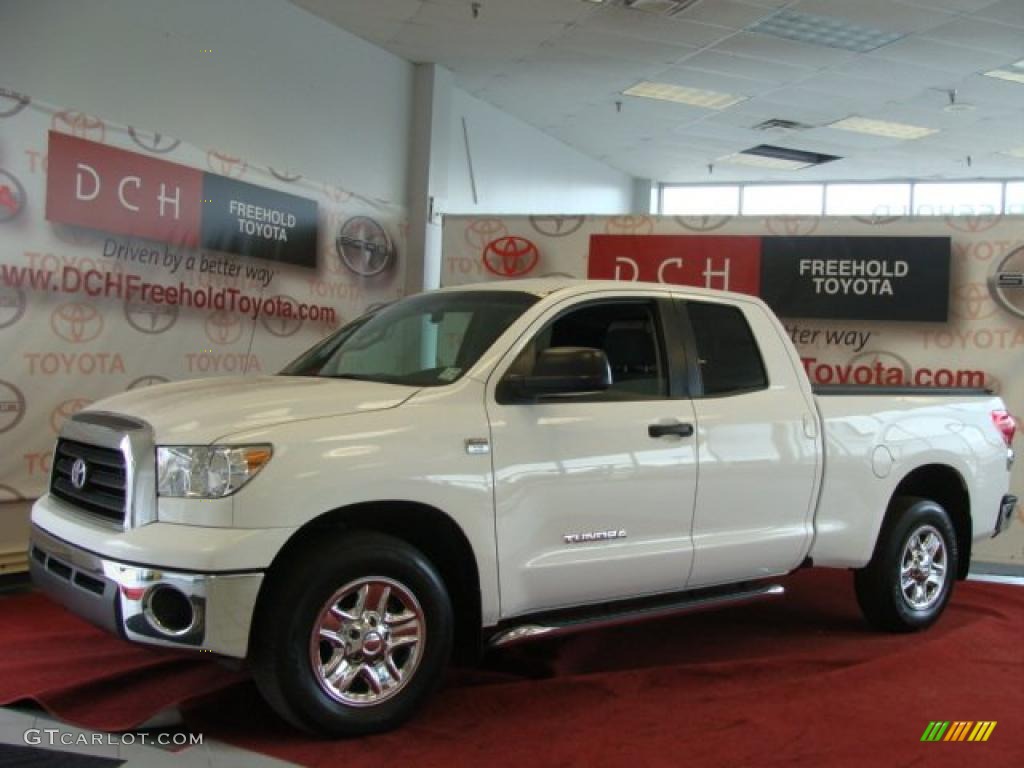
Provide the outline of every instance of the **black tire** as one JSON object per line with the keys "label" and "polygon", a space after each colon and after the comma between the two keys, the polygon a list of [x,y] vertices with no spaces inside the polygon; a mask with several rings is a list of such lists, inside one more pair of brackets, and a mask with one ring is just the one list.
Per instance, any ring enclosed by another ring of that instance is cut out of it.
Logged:
{"label": "black tire", "polygon": [[[290,723],[309,732],[329,736],[355,736],[391,730],[410,718],[440,683],[451,654],[454,622],[451,602],[438,571],[422,553],[400,539],[368,532],[347,534],[339,540],[323,542],[274,569],[259,606],[252,635],[250,657],[257,686],[270,705]],[[331,692],[322,668],[336,661],[340,670],[360,669],[345,690]],[[323,617],[333,635],[314,646],[311,640]],[[420,641],[393,650],[390,638],[397,638],[399,630],[407,638],[414,633]],[[373,679],[395,682],[383,695],[370,687]],[[345,596],[334,606],[347,615],[329,614],[326,607],[340,594]],[[400,678],[387,670],[392,668],[406,673]]]}
{"label": "black tire", "polygon": [[[894,499],[883,524],[873,556],[867,566],[855,572],[855,587],[858,603],[867,621],[875,628],[895,632],[911,632],[925,629],[939,619],[949,600],[957,577],[959,552],[954,527],[946,510],[935,501],[913,497],[901,497]],[[916,542],[934,542],[933,534],[942,544],[934,554],[935,564],[920,550],[916,556],[907,546],[913,538]],[[929,578],[937,578],[940,555],[943,576],[941,585],[934,584]],[[907,591],[903,584],[903,571],[909,569]]]}

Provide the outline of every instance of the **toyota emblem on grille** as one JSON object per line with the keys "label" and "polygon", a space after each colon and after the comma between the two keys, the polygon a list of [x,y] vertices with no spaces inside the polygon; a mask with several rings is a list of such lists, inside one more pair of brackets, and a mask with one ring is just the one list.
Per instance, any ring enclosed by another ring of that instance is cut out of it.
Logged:
{"label": "toyota emblem on grille", "polygon": [[81,490],[84,486],[87,480],[88,469],[85,461],[79,458],[74,461],[71,470],[71,483],[76,489]]}

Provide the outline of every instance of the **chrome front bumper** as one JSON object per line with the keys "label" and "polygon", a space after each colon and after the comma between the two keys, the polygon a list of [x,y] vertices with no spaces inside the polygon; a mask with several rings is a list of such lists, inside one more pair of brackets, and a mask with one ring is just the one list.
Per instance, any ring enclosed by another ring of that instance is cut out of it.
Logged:
{"label": "chrome front bumper", "polygon": [[[109,560],[64,541],[33,525],[30,534],[29,557],[30,571],[34,584],[53,599],[92,623],[135,642],[185,649],[203,650],[238,658],[246,657],[251,620],[264,573],[256,572],[207,574],[171,571]],[[187,621],[162,623],[160,619],[167,604],[180,608],[191,608]]]}

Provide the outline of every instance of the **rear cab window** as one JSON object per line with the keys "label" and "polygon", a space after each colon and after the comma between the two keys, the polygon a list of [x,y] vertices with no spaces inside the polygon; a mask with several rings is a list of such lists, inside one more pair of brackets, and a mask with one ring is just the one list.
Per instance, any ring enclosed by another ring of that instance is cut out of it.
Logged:
{"label": "rear cab window", "polygon": [[762,356],[751,328],[743,312],[737,306],[702,301],[686,300],[680,307],[689,319],[694,343],[701,387],[697,390],[707,397],[723,397],[766,389],[769,383]]}

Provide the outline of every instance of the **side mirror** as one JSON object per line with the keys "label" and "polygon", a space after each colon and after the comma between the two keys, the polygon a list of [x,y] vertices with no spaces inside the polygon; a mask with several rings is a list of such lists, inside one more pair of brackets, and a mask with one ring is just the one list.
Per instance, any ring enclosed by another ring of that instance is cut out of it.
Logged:
{"label": "side mirror", "polygon": [[506,377],[501,386],[501,400],[530,401],[544,395],[575,394],[607,390],[613,383],[608,359],[602,350],[582,347],[557,347],[544,350],[538,358],[530,375],[513,374]]}

